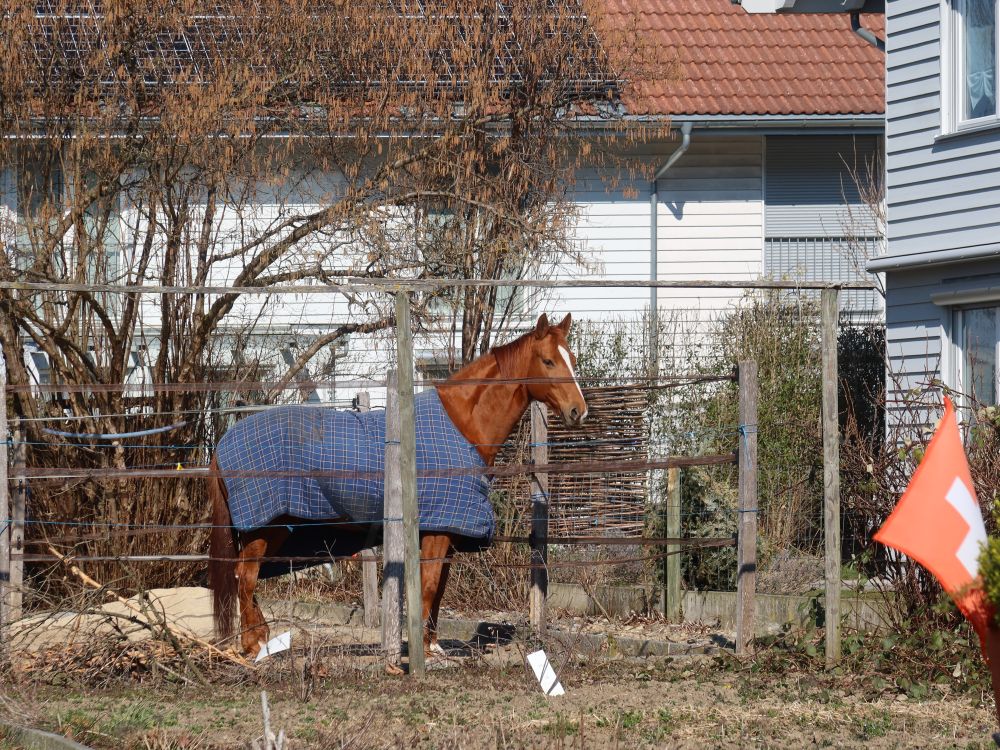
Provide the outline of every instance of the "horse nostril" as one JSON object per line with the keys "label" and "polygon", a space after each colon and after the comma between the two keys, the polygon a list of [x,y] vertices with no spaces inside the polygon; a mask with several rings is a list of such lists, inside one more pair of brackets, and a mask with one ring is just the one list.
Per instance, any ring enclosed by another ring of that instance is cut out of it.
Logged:
{"label": "horse nostril", "polygon": [[571,421],[576,422],[579,420],[579,411],[576,407],[572,407],[570,411],[570,415]]}

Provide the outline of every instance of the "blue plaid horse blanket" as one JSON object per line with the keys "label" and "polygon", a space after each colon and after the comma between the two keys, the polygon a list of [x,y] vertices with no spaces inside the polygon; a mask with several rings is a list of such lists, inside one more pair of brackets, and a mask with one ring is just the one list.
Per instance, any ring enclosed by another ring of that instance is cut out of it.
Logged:
{"label": "blue plaid horse blanket", "polygon": [[[385,410],[358,412],[287,405],[265,411],[237,422],[222,438],[215,453],[221,472],[237,472],[224,478],[234,527],[243,531],[260,528],[282,514],[312,522],[344,517],[357,524],[383,524],[384,462],[386,421]],[[449,469],[482,469],[485,464],[473,445],[459,432],[444,409],[435,388],[415,395],[417,490],[420,531],[446,532],[479,540],[478,547],[490,543],[495,531],[495,515],[488,497],[490,483],[484,474],[475,471],[447,476],[421,476],[423,471]]]}

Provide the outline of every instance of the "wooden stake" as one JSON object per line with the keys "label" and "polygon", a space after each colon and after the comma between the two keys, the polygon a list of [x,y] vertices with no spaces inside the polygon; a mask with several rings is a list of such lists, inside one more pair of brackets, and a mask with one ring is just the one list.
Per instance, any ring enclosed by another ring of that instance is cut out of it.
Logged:
{"label": "wooden stake", "polygon": [[[547,545],[549,526],[549,478],[547,474],[533,472],[530,476],[530,484],[532,515],[532,525],[530,538],[531,582],[529,605],[531,627],[536,636],[542,636],[546,628],[546,602],[548,586]],[[531,443],[532,464],[548,464],[547,406],[539,402],[533,402],[530,407]]]}
{"label": "wooden stake", "polygon": [[737,582],[736,653],[741,656],[750,653],[754,634],[754,624],[757,528],[758,513],[757,466],[758,372],[756,361],[741,361],[738,366],[739,376],[739,417],[740,431],[738,459],[739,486],[737,556],[738,565]]}
{"label": "wooden stake", "polygon": [[840,625],[842,576],[841,567],[840,515],[839,428],[837,331],[839,314],[839,290],[825,288],[821,293],[822,361],[822,409],[824,477],[825,585],[825,649],[826,667],[831,668],[841,659]]}
{"label": "wooden stake", "polygon": [[10,498],[10,525],[8,531],[10,559],[9,570],[8,615],[11,622],[20,619],[22,614],[24,562],[21,556],[24,550],[27,487],[25,479],[26,455],[26,447],[21,428],[19,424],[15,429],[13,443],[13,476],[14,490]]}
{"label": "wooden stake", "polygon": [[403,575],[404,553],[402,517],[402,490],[400,474],[400,429],[397,372],[391,369],[387,375],[386,410],[386,428],[384,496],[382,623],[382,643],[389,667],[398,669],[401,662],[402,637],[401,630],[403,599]]}
{"label": "wooden stake", "polygon": [[[673,544],[666,547],[667,556],[664,561],[664,579],[665,583],[664,596],[664,615],[667,620],[673,622],[680,621],[682,615],[681,604],[681,586],[680,545]],[[678,539],[681,535],[681,519],[680,506],[681,498],[680,469],[670,467],[667,474],[667,492],[665,514],[665,537]]]}
{"label": "wooden stake", "polygon": [[417,501],[416,482],[416,447],[413,378],[413,352],[409,294],[401,291],[396,294],[397,352],[400,429],[400,473],[402,488],[402,506],[405,562],[404,569],[407,612],[408,647],[410,674],[420,676],[425,675],[425,666],[423,642],[423,612],[420,561],[419,512]]}
{"label": "wooden stake", "polygon": [[10,530],[11,523],[10,512],[8,466],[8,440],[9,436],[7,419],[6,364],[2,351],[0,351],[0,628],[10,622],[9,604],[11,552],[10,541],[11,537]]}
{"label": "wooden stake", "polygon": [[[379,623],[378,588],[377,554],[376,548],[372,547],[361,551],[363,587],[364,626],[370,628],[378,627]],[[357,408],[359,412],[370,412],[370,395],[366,390],[357,394]]]}

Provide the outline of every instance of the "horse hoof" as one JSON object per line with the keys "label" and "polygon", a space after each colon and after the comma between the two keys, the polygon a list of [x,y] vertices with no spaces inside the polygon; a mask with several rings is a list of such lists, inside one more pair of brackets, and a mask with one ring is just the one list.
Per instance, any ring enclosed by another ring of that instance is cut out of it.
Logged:
{"label": "horse hoof", "polygon": [[258,640],[254,642],[245,642],[242,644],[243,648],[242,649],[245,656],[252,661],[256,659],[258,655],[264,647],[266,642],[263,640]]}
{"label": "horse hoof", "polygon": [[435,661],[447,659],[449,655],[437,642],[435,642],[425,646],[425,659]]}
{"label": "horse hoof", "polygon": [[450,656],[447,651],[436,642],[425,647],[425,660],[429,668],[439,668],[449,666],[451,661]]}

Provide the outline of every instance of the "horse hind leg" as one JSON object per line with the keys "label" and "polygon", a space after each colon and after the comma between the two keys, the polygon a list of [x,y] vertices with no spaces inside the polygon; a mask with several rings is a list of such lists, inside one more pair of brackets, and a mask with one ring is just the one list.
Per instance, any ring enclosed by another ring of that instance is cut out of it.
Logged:
{"label": "horse hind leg", "polygon": [[444,651],[438,643],[438,620],[440,607],[450,571],[450,562],[445,559],[451,547],[451,538],[446,534],[425,534],[421,543],[421,582],[424,630],[424,647],[426,655],[444,655]]}
{"label": "horse hind leg", "polygon": [[269,628],[257,601],[255,591],[263,558],[277,554],[288,535],[288,531],[283,527],[263,529],[257,532],[244,544],[239,556],[236,572],[238,583],[238,597],[240,608],[240,634],[242,650],[253,659],[269,638]]}

